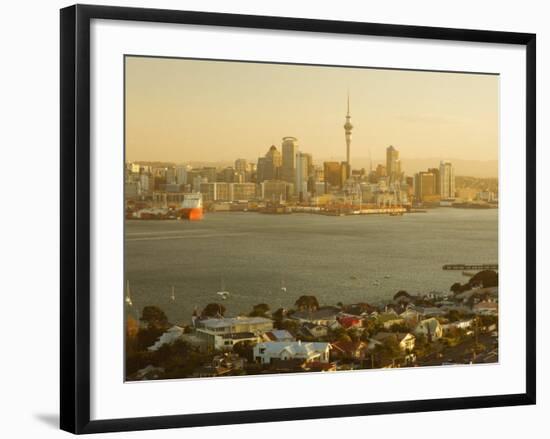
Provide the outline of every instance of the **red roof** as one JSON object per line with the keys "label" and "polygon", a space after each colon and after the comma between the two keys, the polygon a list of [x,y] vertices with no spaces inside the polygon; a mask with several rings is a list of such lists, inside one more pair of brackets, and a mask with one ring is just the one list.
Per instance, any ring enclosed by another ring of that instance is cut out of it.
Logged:
{"label": "red roof", "polygon": [[341,325],[345,328],[348,328],[361,325],[361,319],[356,317],[350,316],[343,316],[345,317],[340,317],[338,320]]}

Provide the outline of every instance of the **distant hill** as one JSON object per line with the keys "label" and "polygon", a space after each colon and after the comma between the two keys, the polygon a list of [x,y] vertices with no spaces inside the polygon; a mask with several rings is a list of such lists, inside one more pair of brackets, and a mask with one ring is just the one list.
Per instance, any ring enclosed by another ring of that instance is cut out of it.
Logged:
{"label": "distant hill", "polygon": [[[451,161],[455,169],[455,176],[468,176],[480,178],[498,178],[498,160],[489,161],[469,160],[446,158],[423,158],[419,159],[407,158],[401,158],[402,168],[406,175],[411,176],[420,171],[424,171],[429,168],[438,167],[441,160],[447,160]],[[219,168],[233,166],[234,162],[225,160],[212,162],[191,161],[186,163],[193,167],[212,166]],[[368,157],[352,157],[353,169],[364,168],[369,170],[370,162]],[[313,157],[315,165],[320,165],[325,161],[344,160],[344,157],[319,158]],[[176,163],[164,162],[159,162],[141,161],[140,164],[148,164],[156,166],[172,166]],[[385,164],[385,160],[373,159],[373,165],[374,169],[378,164]]]}

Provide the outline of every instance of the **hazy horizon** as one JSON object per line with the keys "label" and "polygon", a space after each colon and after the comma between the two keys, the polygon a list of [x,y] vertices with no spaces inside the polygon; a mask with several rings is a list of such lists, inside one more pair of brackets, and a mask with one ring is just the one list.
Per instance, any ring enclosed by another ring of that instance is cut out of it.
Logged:
{"label": "hazy horizon", "polygon": [[315,162],[326,160],[343,160],[345,155],[344,123],[349,89],[351,122],[354,126],[351,148],[351,163],[354,168],[368,167],[370,155],[374,165],[384,161],[385,148],[392,143],[400,152],[404,171],[408,174],[418,171],[414,162],[449,159],[461,162],[464,169],[456,173],[468,175],[466,162],[471,162],[473,176],[483,174],[483,162],[488,162],[486,177],[498,174],[498,76],[490,75],[272,64],[137,57],[126,57],[126,157],[128,161],[193,162],[231,162],[238,158],[254,160],[264,155],[273,143],[280,150],[282,136],[297,136],[300,150],[311,153]]}

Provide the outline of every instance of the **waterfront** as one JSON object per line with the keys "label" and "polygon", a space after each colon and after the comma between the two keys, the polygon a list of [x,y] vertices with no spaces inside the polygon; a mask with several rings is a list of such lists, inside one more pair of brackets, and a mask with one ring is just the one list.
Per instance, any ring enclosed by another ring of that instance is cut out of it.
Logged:
{"label": "waterfront", "polygon": [[[440,208],[421,214],[410,214],[399,217],[379,216],[330,217],[306,214],[295,214],[282,216],[251,213],[218,213],[206,215],[204,221],[126,221],[126,274],[130,283],[135,313],[147,305],[156,305],[162,308],[174,323],[188,323],[194,307],[202,309],[206,304],[219,301],[220,280],[232,295],[224,302],[229,316],[249,312],[254,304],[265,302],[273,308],[291,307],[301,294],[314,294],[322,304],[351,303],[360,301],[373,302],[390,299],[397,290],[404,289],[410,292],[447,291],[452,283],[467,281],[460,271],[445,271],[440,268],[447,263],[480,263],[497,262],[498,248],[498,210],[477,210]],[[172,284],[175,288],[176,301],[171,301],[170,295]]]}

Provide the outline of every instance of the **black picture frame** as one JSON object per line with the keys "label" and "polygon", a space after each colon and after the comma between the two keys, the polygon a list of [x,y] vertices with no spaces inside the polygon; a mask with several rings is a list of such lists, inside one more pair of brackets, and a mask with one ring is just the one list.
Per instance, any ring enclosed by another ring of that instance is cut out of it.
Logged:
{"label": "black picture frame", "polygon": [[[536,114],[536,34],[352,22],[184,11],[85,5],[75,5],[60,10],[60,57],[61,211],[61,274],[61,350],[60,425],[63,430],[79,434],[90,433],[279,421],[411,412],[418,412],[536,404],[536,322],[535,317],[536,260],[535,238],[536,205],[535,176]],[[259,410],[234,412],[190,414],[120,419],[90,420],[90,181],[90,23],[91,19],[121,20],[315,32],[507,44],[520,45],[526,47],[526,145],[527,149],[526,234],[526,375],[526,392],[515,394],[375,403]]]}

